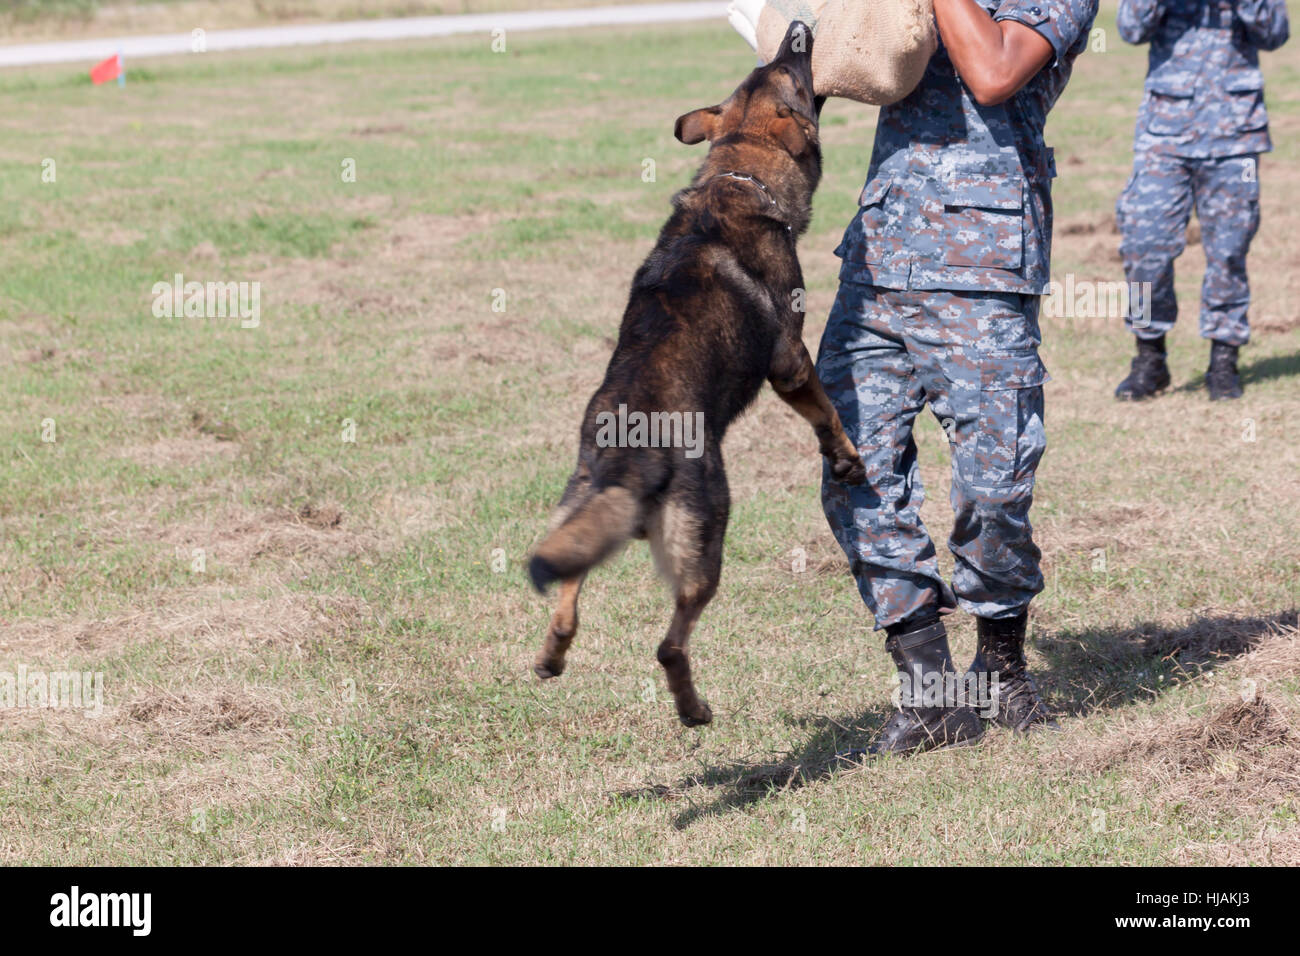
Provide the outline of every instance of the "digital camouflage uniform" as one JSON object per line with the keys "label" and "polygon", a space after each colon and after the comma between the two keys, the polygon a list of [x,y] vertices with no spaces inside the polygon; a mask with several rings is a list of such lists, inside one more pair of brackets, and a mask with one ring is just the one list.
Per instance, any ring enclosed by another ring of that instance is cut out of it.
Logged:
{"label": "digital camouflage uniform", "polygon": [[[1070,77],[1073,61],[1086,46],[1098,0],[1010,0],[981,3],[997,20],[1013,19],[1035,29],[1051,43],[1056,55],[1022,90],[1001,106],[980,106],[963,85],[941,43],[917,89],[902,102],[881,108],[870,168],[858,211],[836,253],[842,260],[839,289],[817,358],[819,375],[866,464],[868,476],[863,486],[844,486],[823,473],[823,505],[832,529],[847,555],[863,599],[882,629],[932,605],[992,618],[1015,616],[1044,586],[1029,521],[1035,470],[1045,446],[1042,386],[1048,376],[1039,358],[1038,297],[1048,290],[1053,154],[1041,139],[1045,119]],[[953,451],[952,505],[957,520],[949,545],[957,562],[951,589],[939,574],[935,549],[919,516],[923,495],[912,432],[915,417],[927,402],[949,436]]]}
{"label": "digital camouflage uniform", "polygon": [[1288,18],[1284,0],[1121,0],[1117,23],[1122,38],[1131,44],[1150,42],[1149,66],[1135,134],[1133,174],[1116,204],[1124,266],[1128,281],[1150,283],[1150,312],[1127,322],[1138,338],[1157,339],[1175,324],[1174,259],[1184,250],[1186,230],[1193,204],[1197,212],[1207,264],[1203,281],[1200,335],[1236,347],[1249,341],[1246,254],[1259,225],[1258,154],[1271,150],[1257,51],[1275,49],[1288,39]]}

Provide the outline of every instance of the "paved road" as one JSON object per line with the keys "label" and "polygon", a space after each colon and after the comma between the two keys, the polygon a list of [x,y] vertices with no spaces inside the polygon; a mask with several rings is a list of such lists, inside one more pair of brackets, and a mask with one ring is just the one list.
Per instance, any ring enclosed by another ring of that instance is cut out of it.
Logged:
{"label": "paved road", "polygon": [[[628,5],[569,10],[526,11],[492,14],[422,17],[244,29],[206,31],[207,52],[256,48],[348,42],[366,40],[395,40],[472,33],[488,34],[498,28],[515,31],[629,24],[677,22],[710,19],[725,20],[727,3],[711,1]],[[0,68],[70,62],[95,63],[120,50],[128,64],[134,58],[192,53],[192,35],[186,33],[16,45],[0,45]]]}

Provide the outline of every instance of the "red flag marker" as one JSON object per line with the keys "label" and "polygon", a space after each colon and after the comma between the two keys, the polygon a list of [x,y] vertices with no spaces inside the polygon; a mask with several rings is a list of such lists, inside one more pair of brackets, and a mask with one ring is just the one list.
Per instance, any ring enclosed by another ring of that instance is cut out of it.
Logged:
{"label": "red flag marker", "polygon": [[122,67],[120,54],[116,54],[99,63],[91,69],[90,74],[93,84],[98,85],[119,78],[122,73]]}

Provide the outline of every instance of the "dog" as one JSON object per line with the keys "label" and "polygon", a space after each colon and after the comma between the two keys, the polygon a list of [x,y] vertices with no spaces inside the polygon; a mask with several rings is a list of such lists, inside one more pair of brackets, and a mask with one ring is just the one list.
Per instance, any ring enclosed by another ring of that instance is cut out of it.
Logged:
{"label": "dog", "polygon": [[617,343],[603,381],[587,407],[581,427],[579,457],[545,537],[530,558],[529,575],[539,592],[560,581],[559,602],[533,670],[542,680],[559,676],[578,627],[578,597],[586,573],[633,538],[648,539],[658,570],[673,588],[676,612],[657,653],[683,725],[709,724],[713,713],[693,687],[687,649],[691,631],[718,587],[730,499],[720,444],[729,425],[754,401],[765,381],[812,426],[834,477],[855,485],[866,479],[863,462],[823,389],[801,337],[803,284],[795,243],[810,222],[811,199],[822,173],[817,119],[821,103],[814,97],[811,66],[812,33],[802,22],[792,22],[773,61],[754,70],[724,102],[680,116],[674,136],[686,146],[709,140],[709,155],[689,186],[673,196],[673,211],[654,248],[635,275]]}

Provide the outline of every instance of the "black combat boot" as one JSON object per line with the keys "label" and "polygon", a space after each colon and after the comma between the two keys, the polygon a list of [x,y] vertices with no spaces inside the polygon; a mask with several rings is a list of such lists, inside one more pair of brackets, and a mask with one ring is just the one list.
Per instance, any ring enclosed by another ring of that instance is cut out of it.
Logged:
{"label": "black combat boot", "polygon": [[1137,343],[1137,353],[1132,360],[1129,376],[1120,383],[1115,392],[1115,397],[1120,400],[1129,401],[1146,399],[1155,395],[1169,386],[1171,378],[1167,364],[1165,340],[1163,335],[1156,339],[1146,340],[1138,338]]}
{"label": "black combat boot", "polygon": [[1243,392],[1237,367],[1238,347],[1214,341],[1211,346],[1210,362],[1206,375],[1206,383],[1209,393],[1210,400],[1215,401],[1242,398]]}
{"label": "black combat boot", "polygon": [[[980,690],[980,714],[1017,732],[1045,729],[1060,730],[1059,726],[1040,696],[1028,672],[1024,649],[1028,612],[1024,611],[1014,618],[993,619],[977,617],[978,642],[976,655],[967,675],[968,682],[973,681]],[[994,700],[983,698],[984,693],[996,691],[996,713],[991,713]]]}
{"label": "black combat boot", "polygon": [[[945,626],[933,615],[916,626],[904,624],[891,628],[886,645],[898,669],[902,688],[899,707],[865,751],[853,751],[846,755],[851,759],[888,753],[907,754],[944,746],[972,744],[983,735],[982,725],[976,712],[962,700],[948,699],[959,684],[950,653]],[[938,706],[932,704],[929,698],[938,694]]]}

